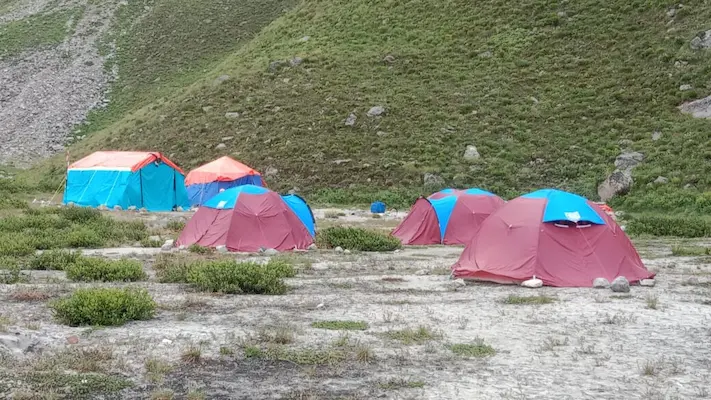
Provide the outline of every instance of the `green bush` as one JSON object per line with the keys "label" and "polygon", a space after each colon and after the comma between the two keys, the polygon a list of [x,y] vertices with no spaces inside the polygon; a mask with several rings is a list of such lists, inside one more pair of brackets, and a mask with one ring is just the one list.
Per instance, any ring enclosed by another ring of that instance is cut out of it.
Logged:
{"label": "green bush", "polygon": [[57,214],[61,216],[65,219],[72,222],[85,224],[90,222],[95,221],[101,220],[106,218],[102,216],[101,212],[96,209],[85,207],[67,207],[58,209]]}
{"label": "green bush", "polygon": [[81,227],[77,229],[70,232],[67,237],[67,246],[74,248],[99,248],[103,246],[106,242],[95,231],[85,227]]}
{"label": "green bush", "polygon": [[711,220],[700,217],[672,216],[653,216],[646,215],[633,217],[631,216],[626,217],[628,220],[626,231],[634,235],[647,234],[655,236],[669,236],[689,238],[707,237],[711,236]]}
{"label": "green bush", "polygon": [[67,266],[65,271],[68,278],[73,281],[81,281],[88,282],[92,281],[115,282],[130,282],[135,281],[144,280],[148,277],[143,270],[140,262],[133,260],[123,259],[114,261],[99,258],[83,257],[79,257],[74,263]]}
{"label": "green bush", "polygon": [[64,270],[71,265],[75,264],[82,257],[81,252],[78,251],[74,252],[66,250],[49,250],[34,256],[29,263],[29,268],[37,270]]}
{"label": "green bush", "polygon": [[193,253],[200,254],[209,254],[214,252],[215,251],[213,248],[207,247],[202,246],[196,243],[194,244],[193,244],[188,247],[188,251]]}
{"label": "green bush", "polygon": [[331,248],[340,247],[346,249],[364,251],[390,251],[401,248],[401,243],[397,238],[381,232],[359,228],[347,227],[331,227],[321,231],[317,235],[317,240],[319,243],[319,247],[327,247]]}
{"label": "green bush", "polygon": [[159,254],[156,258],[153,264],[153,269],[156,271],[156,275],[160,283],[188,283],[188,274],[194,263],[190,258],[185,255],[179,254]]}
{"label": "green bush", "polygon": [[96,288],[92,289],[78,289],[71,296],[50,303],[50,307],[53,309],[55,317],[62,323],[72,326],[90,325],[105,326],[117,326],[133,320],[148,320],[154,316],[156,305],[153,299],[145,289],[138,289],[126,288],[122,289],[112,288]]}
{"label": "green bush", "polygon": [[197,289],[203,291],[235,294],[236,293],[265,294],[284,294],[288,288],[282,279],[287,276],[293,276],[293,267],[291,271],[282,264],[272,269],[270,264],[262,265],[252,262],[238,263],[234,261],[212,261],[197,264],[190,268],[187,279]]}
{"label": "green bush", "polygon": [[35,253],[35,243],[34,238],[16,234],[0,234],[0,256],[27,256]]}

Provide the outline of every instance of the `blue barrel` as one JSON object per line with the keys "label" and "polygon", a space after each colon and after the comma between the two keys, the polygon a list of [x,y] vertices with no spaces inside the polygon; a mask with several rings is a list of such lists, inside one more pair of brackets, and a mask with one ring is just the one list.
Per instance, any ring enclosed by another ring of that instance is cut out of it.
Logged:
{"label": "blue barrel", "polygon": [[386,207],[384,203],[379,201],[378,201],[371,203],[371,207],[370,209],[371,213],[376,214],[380,214],[385,213]]}

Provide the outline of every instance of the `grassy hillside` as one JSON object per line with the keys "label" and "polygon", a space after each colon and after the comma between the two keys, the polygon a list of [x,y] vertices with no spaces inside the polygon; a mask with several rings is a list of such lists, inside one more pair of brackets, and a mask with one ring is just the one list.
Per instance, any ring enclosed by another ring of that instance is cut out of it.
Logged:
{"label": "grassy hillside", "polygon": [[[119,62],[125,70],[118,85],[117,104],[88,127],[89,136],[71,148],[75,157],[97,149],[147,149],[163,151],[187,169],[228,153],[262,170],[276,169],[269,182],[280,190],[295,186],[307,191],[330,187],[329,198],[344,200],[352,188],[387,189],[415,194],[425,172],[440,174],[448,185],[485,187],[507,197],[543,186],[556,186],[595,197],[597,184],[614,169],[613,160],[625,148],[645,153],[645,161],[634,170],[635,188],[624,201],[629,209],[711,211],[711,122],[681,115],[676,107],[686,100],[710,94],[711,51],[693,52],[688,43],[698,31],[711,28],[711,4],[701,0],[687,1],[673,18],[666,14],[671,2],[652,0],[581,0],[573,2],[538,0],[476,2],[461,0],[377,1],[355,0],[303,1],[264,28],[251,42],[246,40],[290,3],[273,1],[231,7],[259,7],[260,12],[245,11],[233,23],[223,22],[235,12],[219,9],[233,3],[174,1],[157,1],[152,11],[120,41]],[[51,160],[38,170],[43,174],[61,175],[61,160]],[[482,157],[471,162],[462,158],[467,145],[475,145]],[[234,29],[221,34],[209,30],[216,20]],[[377,118],[365,115],[372,106],[383,106],[387,112]],[[665,185],[648,185],[661,174],[671,181]],[[343,123],[351,112],[357,117],[352,127]],[[296,56],[304,60],[297,66],[288,63]],[[651,140],[654,131],[662,132],[660,140]],[[680,91],[680,85],[692,85],[692,90]]]}

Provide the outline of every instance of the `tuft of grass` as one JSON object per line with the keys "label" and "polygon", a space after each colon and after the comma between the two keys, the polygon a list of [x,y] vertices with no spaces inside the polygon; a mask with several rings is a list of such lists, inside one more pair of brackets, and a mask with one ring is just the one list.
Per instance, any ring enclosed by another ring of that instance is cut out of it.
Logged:
{"label": "tuft of grass", "polygon": [[657,361],[651,360],[646,360],[640,367],[642,375],[647,376],[657,376],[662,369],[661,363]]}
{"label": "tuft of grass", "polygon": [[450,346],[450,350],[455,354],[463,357],[480,358],[492,356],[496,354],[495,349],[489,345],[484,343],[484,341],[480,339],[476,339],[475,343],[469,344],[454,344]]}
{"label": "tuft of grass", "polygon": [[608,314],[606,313],[604,316],[603,323],[609,325],[624,325],[624,324],[636,321],[636,316],[633,314],[622,314],[624,313]]}
{"label": "tuft of grass", "polygon": [[69,279],[73,281],[88,282],[96,281],[107,282],[133,282],[147,279],[147,276],[142,267],[142,263],[134,260],[124,259],[114,261],[100,258],[81,257],[72,264],[66,267],[66,274]]}
{"label": "tuft of grass", "polygon": [[659,299],[657,295],[653,294],[648,294],[645,299],[647,309],[657,310],[659,305]]}
{"label": "tuft of grass", "polygon": [[387,380],[379,382],[378,385],[379,388],[385,390],[397,390],[409,388],[421,388],[425,386],[425,382],[418,380],[410,380],[402,378],[391,378]]}
{"label": "tuft of grass", "polygon": [[200,362],[202,359],[202,349],[198,346],[192,345],[186,349],[181,355],[181,360],[185,363],[195,364]]}
{"label": "tuft of grass", "polygon": [[60,322],[72,326],[90,325],[99,326],[117,326],[133,320],[146,320],[154,318],[156,303],[145,289],[136,289],[128,288],[124,289],[110,288],[93,288],[91,289],[78,289],[68,297],[56,300],[50,304],[55,316]]}
{"label": "tuft of grass", "polygon": [[263,327],[258,330],[257,338],[260,342],[278,344],[289,344],[295,341],[294,327],[287,325],[277,325],[275,326]]}
{"label": "tuft of grass", "polygon": [[671,247],[672,255],[677,256],[698,256],[711,255],[711,247],[695,246],[689,246],[675,245]]}
{"label": "tuft of grass", "polygon": [[408,345],[415,344],[423,344],[429,341],[440,339],[442,335],[425,326],[420,326],[416,329],[408,328],[401,330],[392,330],[385,333],[385,336],[391,339],[396,340]]}
{"label": "tuft of grass", "polygon": [[207,398],[205,394],[201,391],[199,390],[192,389],[190,390],[189,390],[186,396],[187,400],[204,400]]}
{"label": "tuft of grass", "polygon": [[178,232],[182,232],[182,231],[185,227],[186,222],[182,221],[176,220],[170,220],[166,225],[166,229],[177,233]]}
{"label": "tuft of grass", "polygon": [[548,304],[552,303],[556,301],[556,299],[552,297],[543,295],[533,296],[524,296],[510,295],[502,301],[504,304],[515,305],[527,305],[531,304],[535,305]]}
{"label": "tuft of grass", "polygon": [[168,374],[173,370],[173,366],[166,362],[155,358],[150,358],[145,361],[146,374],[149,381],[155,384],[162,383],[164,375]]}
{"label": "tuft of grass", "polygon": [[402,247],[400,240],[390,235],[378,231],[360,228],[348,227],[330,227],[318,232],[316,239],[319,247],[332,248],[339,247],[346,249],[361,251],[392,251]]}
{"label": "tuft of grass", "polygon": [[225,346],[221,346],[219,350],[220,355],[225,356],[233,356],[234,354],[234,350],[230,347]]}
{"label": "tuft of grass", "polygon": [[192,253],[205,255],[206,254],[211,254],[215,252],[215,249],[210,247],[205,247],[198,244],[193,244],[188,247],[188,251]]}
{"label": "tuft of grass", "polygon": [[317,321],[310,323],[313,328],[333,330],[368,330],[368,324],[364,321],[333,320],[329,321]]}

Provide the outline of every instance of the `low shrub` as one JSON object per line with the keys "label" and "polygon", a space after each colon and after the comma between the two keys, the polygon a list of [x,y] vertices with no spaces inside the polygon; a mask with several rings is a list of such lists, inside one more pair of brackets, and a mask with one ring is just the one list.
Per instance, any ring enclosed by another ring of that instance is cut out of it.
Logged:
{"label": "low shrub", "polygon": [[482,340],[478,340],[472,344],[454,344],[450,346],[450,350],[455,354],[465,357],[470,357],[479,358],[491,356],[495,355],[496,353],[495,349],[491,345],[485,344]]}
{"label": "low shrub", "polygon": [[401,244],[400,240],[390,235],[377,231],[359,228],[347,227],[331,227],[320,231],[317,235],[318,246],[330,248],[341,247],[345,249],[364,251],[390,251],[401,248]]}
{"label": "low shrub", "polygon": [[192,260],[185,255],[179,254],[159,254],[156,258],[153,264],[153,268],[156,272],[157,277],[159,282],[164,283],[188,283],[188,273],[195,263],[195,260]]}
{"label": "low shrub", "polygon": [[171,220],[173,221],[169,221],[166,225],[166,229],[170,230],[174,232],[180,232],[184,229],[185,225],[185,221],[175,220]]}
{"label": "low shrub", "polygon": [[74,248],[100,248],[105,244],[105,240],[100,236],[93,230],[86,227],[80,227],[80,228],[73,230],[68,234],[67,239],[67,246]]}
{"label": "low shrub", "polygon": [[133,320],[147,320],[154,317],[156,304],[148,292],[144,289],[93,288],[94,289],[78,289],[69,297],[57,300],[50,304],[55,316],[60,322],[72,326],[90,325],[103,326],[117,326]]}
{"label": "low shrub", "polygon": [[49,250],[34,256],[29,263],[29,268],[36,270],[64,270],[71,265],[75,264],[82,256],[80,251],[73,252],[66,250]]}
{"label": "low shrub", "polygon": [[66,275],[70,280],[88,282],[92,281],[113,282],[130,282],[135,281],[144,280],[148,277],[143,270],[140,262],[133,260],[123,259],[114,261],[98,258],[86,257],[82,257],[66,267]]}
{"label": "low shrub", "polygon": [[208,254],[212,253],[216,250],[214,249],[209,247],[205,247],[198,244],[193,244],[188,247],[188,251],[192,253],[201,254]]}
{"label": "low shrub", "polygon": [[19,234],[7,233],[5,234],[0,234],[0,256],[10,256],[14,257],[31,255],[35,253],[35,243],[34,238]]}
{"label": "low shrub", "polygon": [[262,265],[252,262],[238,263],[234,261],[212,261],[195,264],[188,272],[188,282],[201,291],[226,293],[231,294],[239,293],[262,294],[282,294],[286,292],[287,287],[283,280],[286,269],[281,265],[277,268],[271,268],[270,264]]}
{"label": "low shrub", "polygon": [[711,247],[695,246],[690,246],[674,245],[671,249],[672,255],[677,256],[698,256],[711,255]]}
{"label": "low shrub", "polygon": [[645,215],[643,216],[627,217],[629,221],[627,225],[626,231],[631,234],[636,235],[647,234],[655,236],[669,236],[689,238],[707,237],[711,236],[711,220],[701,217],[672,216],[654,215],[656,216]]}

